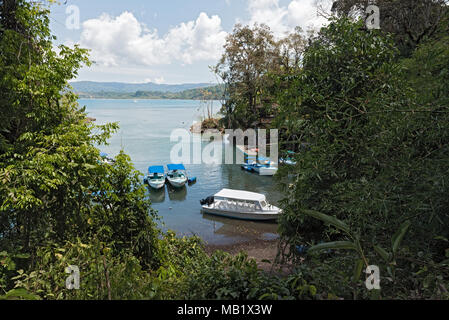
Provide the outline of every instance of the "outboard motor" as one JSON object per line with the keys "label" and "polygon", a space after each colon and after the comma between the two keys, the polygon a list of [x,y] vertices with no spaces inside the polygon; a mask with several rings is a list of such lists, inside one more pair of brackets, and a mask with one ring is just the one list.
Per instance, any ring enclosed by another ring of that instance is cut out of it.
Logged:
{"label": "outboard motor", "polygon": [[210,198],[209,196],[206,200],[208,205],[212,205],[214,202],[214,198],[212,195]]}
{"label": "outboard motor", "polygon": [[214,203],[214,197],[212,196],[208,197],[206,199],[200,200],[200,204],[203,205],[209,205],[209,206]]}

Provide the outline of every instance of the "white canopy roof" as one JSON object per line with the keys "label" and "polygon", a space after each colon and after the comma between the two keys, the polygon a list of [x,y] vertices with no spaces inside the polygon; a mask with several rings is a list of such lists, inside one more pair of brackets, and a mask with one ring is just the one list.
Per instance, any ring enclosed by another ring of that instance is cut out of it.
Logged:
{"label": "white canopy roof", "polygon": [[214,195],[217,197],[225,198],[239,200],[260,201],[265,201],[266,197],[262,194],[251,192],[238,190],[224,189]]}

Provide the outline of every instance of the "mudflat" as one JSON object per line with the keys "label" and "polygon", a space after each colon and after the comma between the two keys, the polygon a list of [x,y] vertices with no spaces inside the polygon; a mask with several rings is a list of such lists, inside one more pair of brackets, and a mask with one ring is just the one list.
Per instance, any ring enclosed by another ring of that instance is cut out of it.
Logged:
{"label": "mudflat", "polygon": [[276,263],[279,247],[279,240],[250,240],[250,241],[232,244],[222,245],[218,245],[206,244],[205,249],[208,254],[211,254],[216,251],[219,250],[235,255],[243,251],[247,253],[248,257],[254,259],[257,263],[258,267],[264,271],[286,274],[291,273],[291,265],[287,263],[281,264]]}

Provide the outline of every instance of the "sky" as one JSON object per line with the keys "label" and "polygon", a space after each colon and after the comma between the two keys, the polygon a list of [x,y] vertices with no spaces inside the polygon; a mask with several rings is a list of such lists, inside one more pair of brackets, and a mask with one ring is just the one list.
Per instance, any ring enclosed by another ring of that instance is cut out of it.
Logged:
{"label": "sky", "polygon": [[256,23],[266,23],[278,38],[300,25],[305,30],[311,28],[317,29],[327,21],[317,14],[317,1],[325,8],[329,8],[329,1],[324,0],[167,0],[161,1],[143,0],[63,0],[61,4],[51,6],[50,26],[52,31],[57,37],[55,45],[62,44],[70,46],[77,44],[84,48],[90,49],[90,57],[94,63],[90,68],[84,67],[79,73],[77,81],[90,81],[143,83],[148,82],[172,84],[191,83],[216,83],[217,79],[208,67],[216,64],[222,55],[226,37],[237,23],[252,25]]}

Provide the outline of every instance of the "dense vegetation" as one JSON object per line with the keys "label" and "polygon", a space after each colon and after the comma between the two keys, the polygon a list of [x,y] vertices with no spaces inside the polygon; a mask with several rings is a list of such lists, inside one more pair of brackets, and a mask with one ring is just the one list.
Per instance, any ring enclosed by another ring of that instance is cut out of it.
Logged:
{"label": "dense vegetation", "polygon": [[264,25],[251,27],[238,24],[234,27],[233,33],[228,36],[225,47],[225,53],[213,70],[221,78],[225,86],[225,94],[226,100],[223,106],[223,117],[222,121],[225,128],[248,128],[263,127],[266,122],[275,116],[278,112],[276,101],[276,83],[274,78],[298,68],[305,42],[301,34],[301,29],[299,28],[281,40],[276,40],[268,27]]}
{"label": "dense vegetation", "polygon": [[141,90],[134,92],[114,92],[110,91],[88,92],[76,92],[80,98],[107,99],[174,99],[197,100],[222,100],[224,95],[224,87],[220,85],[201,88],[190,89],[179,92],[151,91],[145,91]]}
{"label": "dense vegetation", "polygon": [[[156,227],[157,213],[152,210],[139,174],[133,167],[128,156],[121,152],[113,165],[102,163],[97,146],[103,144],[117,128],[116,124],[97,126],[88,121],[68,83],[83,64],[89,65],[86,49],[61,46],[54,52],[47,8],[41,4],[20,0],[0,0],[0,245],[0,297],[5,299],[272,299],[449,298],[449,54],[449,11],[445,2],[425,0],[413,2],[428,6],[428,28],[424,31],[385,26],[385,30],[366,30],[361,20],[347,6],[350,1],[338,1],[334,8],[338,14],[317,34],[305,36],[300,29],[283,39],[275,39],[266,26],[248,27],[237,25],[228,39],[224,55],[215,70],[223,78],[227,97],[223,110],[225,126],[245,128],[260,124],[262,118],[275,118],[271,125],[281,129],[281,151],[297,150],[296,165],[279,171],[279,183],[287,195],[281,206],[286,210],[279,224],[283,245],[280,258],[295,262],[296,270],[286,278],[264,273],[244,253],[234,256],[221,252],[207,255],[199,238],[178,238],[173,232],[163,233]],[[394,18],[404,23],[423,11],[408,10],[403,1],[383,1],[378,4],[388,5]],[[367,291],[363,271],[367,265],[379,265],[381,272],[381,290]],[[67,290],[65,267],[76,264],[82,272],[80,290]],[[310,249],[306,252],[298,249],[302,244]],[[351,1],[362,8],[364,1]]]}
{"label": "dense vegetation", "polygon": [[[220,251],[208,256],[199,238],[179,238],[170,232],[164,234],[156,226],[157,214],[153,211],[140,175],[133,167],[128,156],[121,152],[113,165],[103,163],[95,146],[103,144],[117,128],[116,124],[97,126],[88,121],[84,109],[77,105],[77,96],[70,91],[69,82],[83,63],[88,65],[87,51],[76,46],[72,49],[61,45],[57,54],[54,50],[49,26],[48,9],[41,4],[22,0],[0,1],[0,283],[0,299],[224,299],[250,299],[284,297],[312,297],[317,290],[294,275],[286,279],[270,277],[258,270],[255,262],[243,254],[234,257]],[[80,290],[66,289],[66,268],[71,265],[77,265],[81,273]]]}
{"label": "dense vegetation", "polygon": [[[298,52],[288,57],[297,61],[289,68],[278,65],[270,68],[274,61],[280,60],[281,41],[276,44],[266,27],[251,29],[238,27],[228,39],[225,54],[217,69],[227,67],[221,74],[231,97],[222,110],[230,124],[246,128],[253,126],[242,115],[254,113],[256,102],[278,105],[273,128],[281,128],[281,152],[296,150],[296,166],[282,169],[278,177],[286,196],[281,206],[286,210],[279,224],[286,258],[294,259],[305,278],[322,290],[344,298],[448,298],[449,280],[449,107],[449,11],[446,1],[376,1],[387,17],[381,23],[381,30],[367,30],[361,16],[367,1],[336,1],[333,8],[337,13],[319,33],[308,36],[307,44],[299,47],[301,59],[296,59]],[[379,265],[382,280],[381,291],[370,292],[365,288],[363,272],[368,265]],[[233,45],[241,38],[242,30],[245,36],[247,47]],[[310,248],[306,256],[298,249],[303,246]],[[244,60],[235,59],[247,55]]]}

